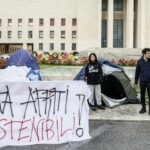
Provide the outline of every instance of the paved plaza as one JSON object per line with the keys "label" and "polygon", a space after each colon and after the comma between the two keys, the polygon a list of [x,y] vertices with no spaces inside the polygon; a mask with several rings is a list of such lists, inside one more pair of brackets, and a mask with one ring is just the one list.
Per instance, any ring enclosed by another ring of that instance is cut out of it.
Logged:
{"label": "paved plaza", "polygon": [[16,147],[10,146],[0,148],[0,150],[149,150],[150,148],[150,135],[149,122],[142,121],[107,121],[97,120],[95,121],[90,121],[90,133],[91,137],[90,139],[79,142],[74,142],[63,144],[55,145],[43,144],[39,145],[21,146],[14,146]]}

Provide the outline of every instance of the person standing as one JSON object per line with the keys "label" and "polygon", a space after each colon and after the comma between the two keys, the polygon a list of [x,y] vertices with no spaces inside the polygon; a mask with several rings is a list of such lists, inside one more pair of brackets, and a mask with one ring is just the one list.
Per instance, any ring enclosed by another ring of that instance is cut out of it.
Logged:
{"label": "person standing", "polygon": [[150,114],[150,48],[144,48],[142,51],[142,56],[137,62],[135,73],[135,85],[139,84],[138,83],[138,79],[140,81],[139,83],[140,87],[141,101],[142,108],[141,109],[139,112],[141,114],[145,113],[146,111],[145,97],[146,91],[147,90],[148,97],[149,101],[149,116]]}
{"label": "person standing", "polygon": [[102,106],[101,95],[101,85],[103,78],[103,73],[101,64],[98,62],[97,57],[95,53],[91,53],[89,56],[89,63],[86,65],[85,70],[85,76],[87,83],[88,86],[92,93],[88,101],[90,108],[94,111],[98,110],[97,109],[97,108],[102,109],[104,110],[105,108],[106,107]]}

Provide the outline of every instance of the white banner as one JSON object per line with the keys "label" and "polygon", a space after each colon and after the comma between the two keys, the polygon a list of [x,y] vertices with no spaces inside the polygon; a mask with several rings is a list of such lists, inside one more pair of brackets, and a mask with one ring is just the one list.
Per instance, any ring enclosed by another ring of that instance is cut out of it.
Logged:
{"label": "white banner", "polygon": [[88,120],[89,110],[87,100],[91,93],[86,84],[82,81],[42,81],[38,82],[1,82],[0,85],[0,146],[13,145],[19,145],[44,144],[53,144],[62,143],[70,141],[78,141],[90,138],[89,133],[89,125]]}

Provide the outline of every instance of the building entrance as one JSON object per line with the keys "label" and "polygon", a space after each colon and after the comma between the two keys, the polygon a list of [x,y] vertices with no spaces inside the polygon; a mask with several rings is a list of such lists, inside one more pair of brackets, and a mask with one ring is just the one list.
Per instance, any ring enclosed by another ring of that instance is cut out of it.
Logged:
{"label": "building entrance", "polygon": [[[21,43],[18,44],[17,42],[17,44],[13,43],[6,44],[4,43],[5,44],[0,44],[0,55],[5,54],[11,54],[17,50],[19,49],[23,49],[23,44]],[[33,51],[33,44],[32,43],[28,43],[27,45],[27,49],[30,51]]]}
{"label": "building entrance", "polygon": [[0,44],[0,54],[11,54],[18,49],[19,49],[23,48],[23,44]]}

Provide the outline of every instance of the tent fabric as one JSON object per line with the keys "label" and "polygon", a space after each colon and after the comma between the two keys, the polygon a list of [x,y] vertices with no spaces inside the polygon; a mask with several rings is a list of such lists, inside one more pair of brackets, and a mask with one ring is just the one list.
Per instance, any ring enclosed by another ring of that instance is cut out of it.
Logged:
{"label": "tent fabric", "polygon": [[[106,106],[111,108],[119,105],[124,104],[130,103],[135,104],[139,103],[139,99],[137,98],[137,94],[134,88],[132,87],[131,82],[129,78],[125,73],[123,69],[123,68],[108,61],[104,60],[99,60],[99,63],[101,63],[104,74],[104,80],[101,86],[102,94],[102,98],[103,102]],[[79,72],[75,77],[74,80],[84,80],[84,75],[85,65]]]}
{"label": "tent fabric", "polygon": [[5,82],[24,81],[40,81],[41,79],[40,74],[39,76],[39,72],[37,72],[32,69],[25,66],[8,66],[8,67],[4,69],[0,69],[0,81]]}
{"label": "tent fabric", "polygon": [[103,64],[104,66],[104,64],[108,66],[112,66],[110,67],[116,68],[122,71],[123,71],[123,68],[120,66],[109,61],[104,59],[99,59],[99,63]]}
{"label": "tent fabric", "polygon": [[28,78],[29,78],[30,81],[41,81],[42,80],[40,75],[39,72],[39,71],[31,69],[30,70],[26,76]]}
{"label": "tent fabric", "polygon": [[20,49],[16,51],[8,58],[6,65],[5,69],[6,68],[7,69],[9,67],[15,67],[13,66],[20,67],[26,67],[30,69],[27,71],[26,72],[26,78],[27,78],[31,81],[41,81],[42,79],[39,72],[39,66],[37,62],[35,57],[33,57],[32,53],[30,51],[22,49]]}
{"label": "tent fabric", "polygon": [[119,71],[117,72],[123,71],[119,69],[121,68],[115,68],[111,66],[105,64],[104,63],[102,67],[103,71],[103,72],[105,75],[113,73],[115,71]]}
{"label": "tent fabric", "polygon": [[125,91],[121,83],[120,82],[115,76],[111,75],[106,75],[108,76],[104,76],[104,78],[101,89],[102,89],[102,93],[110,97],[111,98],[116,99],[120,99],[124,97],[126,97]]}
{"label": "tent fabric", "polygon": [[123,104],[126,99],[126,97],[123,98],[118,100],[111,98],[103,94],[102,95],[102,101],[104,102],[107,107],[112,108],[113,108],[122,104]]}
{"label": "tent fabric", "polygon": [[8,67],[4,69],[0,69],[0,81],[3,82],[10,82],[19,81],[17,82],[22,81],[30,81],[29,78],[26,77],[27,73],[31,70],[27,67],[25,66],[17,66],[19,67],[15,66],[8,66]]}
{"label": "tent fabric", "polygon": [[135,90],[132,86],[130,82],[130,80],[127,75],[123,72],[113,72],[111,75],[115,76],[120,82],[123,87],[124,90],[126,95],[128,95],[128,100],[127,98],[128,102],[131,102],[133,99],[133,101],[137,98],[137,94]]}
{"label": "tent fabric", "polygon": [[38,64],[36,60],[36,58],[34,58],[31,52],[27,50],[21,49],[20,49],[16,51],[8,58],[6,65],[6,67],[14,65],[15,66],[27,66],[28,68],[32,68],[34,70],[39,70],[39,68]]}

